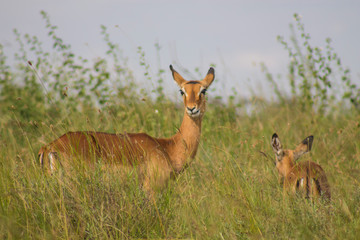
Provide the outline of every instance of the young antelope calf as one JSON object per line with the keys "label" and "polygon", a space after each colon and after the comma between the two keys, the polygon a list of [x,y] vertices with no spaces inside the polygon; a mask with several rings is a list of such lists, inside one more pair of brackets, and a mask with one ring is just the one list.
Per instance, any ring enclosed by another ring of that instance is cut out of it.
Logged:
{"label": "young antelope calf", "polygon": [[304,154],[310,151],[314,137],[310,136],[304,139],[294,150],[284,149],[277,134],[273,133],[271,144],[276,157],[276,167],[283,182],[283,187],[291,191],[302,193],[307,198],[312,198],[320,196],[327,200],[331,199],[330,187],[325,173],[321,166],[311,161],[308,161],[296,163],[296,161]]}

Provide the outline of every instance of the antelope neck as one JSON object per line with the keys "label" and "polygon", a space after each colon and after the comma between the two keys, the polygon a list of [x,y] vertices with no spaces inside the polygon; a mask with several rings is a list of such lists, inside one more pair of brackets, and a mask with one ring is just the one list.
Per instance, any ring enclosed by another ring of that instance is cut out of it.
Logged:
{"label": "antelope neck", "polygon": [[169,155],[171,164],[175,172],[181,172],[181,171],[189,158],[194,158],[196,154],[200,138],[201,132],[201,127],[202,115],[197,118],[191,118],[185,111],[182,123],[179,130],[175,135],[170,138],[166,140],[167,151]]}
{"label": "antelope neck", "polygon": [[[201,132],[201,126],[202,116],[200,116],[196,118],[191,118],[185,111],[184,114],[183,120],[179,130],[178,133],[173,136],[175,142],[178,141],[183,141],[184,144],[178,144],[181,146],[186,148],[184,149],[187,153],[191,155],[195,152],[195,154],[197,149],[200,138]],[[185,144],[187,146],[182,146]]]}

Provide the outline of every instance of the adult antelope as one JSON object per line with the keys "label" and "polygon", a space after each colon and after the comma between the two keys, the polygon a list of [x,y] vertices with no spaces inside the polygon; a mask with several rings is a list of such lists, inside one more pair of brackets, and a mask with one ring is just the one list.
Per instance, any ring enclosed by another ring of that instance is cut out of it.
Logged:
{"label": "adult antelope", "polygon": [[280,176],[282,179],[284,188],[288,189],[293,192],[299,192],[305,195],[306,198],[315,197],[320,196],[327,200],[331,199],[330,187],[325,173],[321,166],[313,162],[307,161],[298,163],[294,162],[299,159],[304,154],[310,151],[313,143],[313,136],[310,136],[304,139],[294,150],[284,149],[277,134],[275,132],[272,137],[272,145],[276,158],[276,167]]}
{"label": "adult antelope", "polygon": [[207,89],[213,81],[215,76],[213,68],[210,68],[205,78],[199,81],[187,81],[170,65],[173,78],[180,88],[180,92],[183,98],[185,110],[182,123],[177,133],[173,136],[169,138],[155,138],[150,136],[145,133],[135,133],[113,134],[109,133],[85,131],[81,132],[68,132],[52,142],[42,147],[38,153],[41,166],[46,167],[52,174],[60,164],[65,169],[72,166],[76,160],[83,160],[91,165],[94,161],[100,161],[110,168],[117,167],[122,168],[126,166],[135,167],[139,172],[143,187],[147,191],[152,193],[154,187],[160,187],[164,185],[170,177],[171,174],[178,174],[184,169],[185,165],[195,157],[200,140],[202,119],[205,112],[206,99],[205,94]]}

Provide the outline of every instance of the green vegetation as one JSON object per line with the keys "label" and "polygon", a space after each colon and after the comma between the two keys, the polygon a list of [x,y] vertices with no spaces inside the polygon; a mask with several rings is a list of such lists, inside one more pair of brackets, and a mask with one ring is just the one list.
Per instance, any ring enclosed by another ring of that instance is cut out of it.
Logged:
{"label": "green vegetation", "polygon": [[[41,171],[36,154],[41,146],[68,131],[79,130],[91,130],[111,132],[145,132],[156,137],[173,135],[180,124],[183,113],[182,104],[169,100],[162,87],[164,70],[159,69],[156,76],[150,76],[144,52],[139,47],[140,63],[144,68],[144,79],[155,82],[154,92],[138,88],[118,46],[111,42],[106,27],[102,27],[102,34],[108,47],[107,55],[92,62],[75,55],[57,34],[46,13],[42,13],[53,45],[53,51],[47,52],[42,49],[42,43],[35,37],[15,32],[20,47],[14,68],[9,66],[1,44],[0,47],[0,239],[79,239],[178,238],[219,239],[360,239],[360,137],[359,88],[352,83],[347,69],[343,68],[339,58],[329,44],[325,54],[318,48],[311,47],[299,18],[295,16],[299,32],[295,30],[290,43],[279,37],[291,56],[288,79],[292,91],[290,96],[280,91],[270,73],[264,68],[267,79],[271,82],[278,100],[271,102],[256,98],[243,100],[232,97],[222,104],[209,92],[209,101],[203,124],[202,139],[196,159],[188,169],[157,194],[155,203],[149,201],[133,176],[128,176],[128,181],[122,181],[114,174],[101,171],[80,170],[75,176],[48,176]],[[286,146],[291,148],[312,133],[315,137],[312,151],[300,160],[310,159],[320,164],[327,174],[332,190],[332,200],[330,204],[325,204],[287,195],[279,184],[269,137],[275,132],[279,133]],[[246,109],[245,104],[250,103],[252,111]],[[336,92],[343,93],[337,97]]]}

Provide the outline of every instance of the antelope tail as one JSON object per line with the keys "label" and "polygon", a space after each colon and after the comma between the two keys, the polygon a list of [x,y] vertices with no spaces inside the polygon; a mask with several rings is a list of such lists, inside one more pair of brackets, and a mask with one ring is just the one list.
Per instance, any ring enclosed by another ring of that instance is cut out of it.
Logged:
{"label": "antelope tail", "polygon": [[38,156],[39,162],[41,167],[43,167],[44,161],[44,153],[42,152],[38,154]]}
{"label": "antelope tail", "polygon": [[39,151],[38,154],[38,158],[41,168],[44,168],[45,154],[46,156],[45,151],[46,151],[43,146]]}
{"label": "antelope tail", "polygon": [[46,147],[42,147],[39,151],[38,154],[38,158],[40,165],[43,170],[49,170],[51,163],[51,159],[49,159],[49,153]]}

